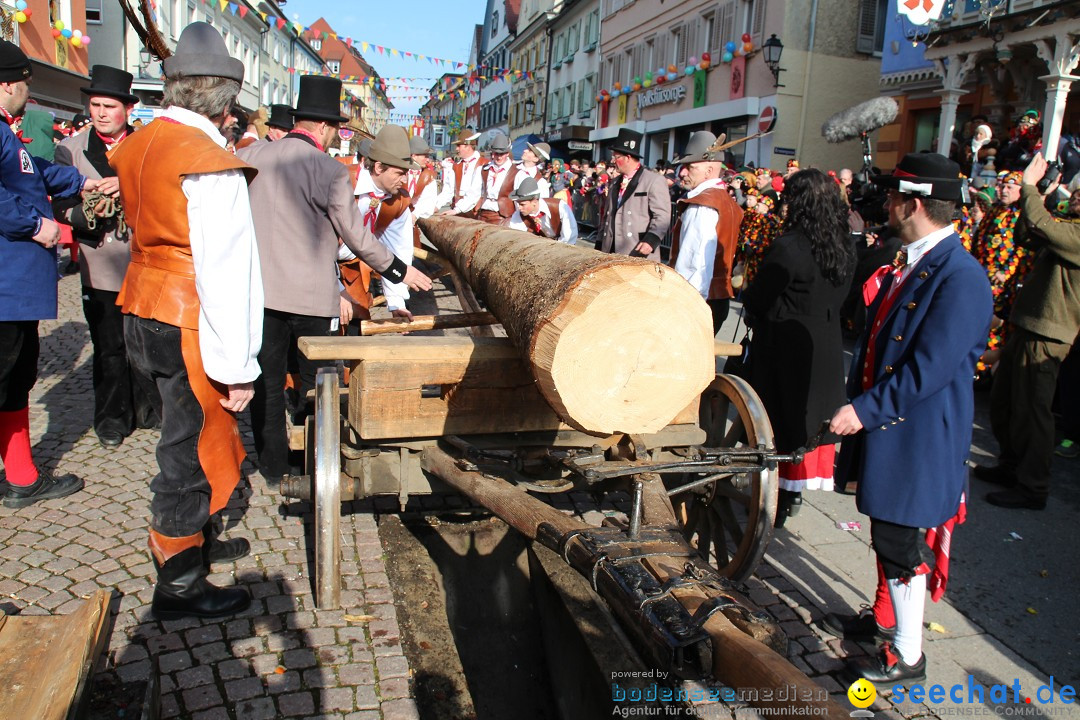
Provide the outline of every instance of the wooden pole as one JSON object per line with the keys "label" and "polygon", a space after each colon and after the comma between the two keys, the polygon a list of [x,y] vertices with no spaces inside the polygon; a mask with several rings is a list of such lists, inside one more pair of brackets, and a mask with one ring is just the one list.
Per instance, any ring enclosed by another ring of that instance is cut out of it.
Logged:
{"label": "wooden pole", "polygon": [[386,320],[361,321],[360,335],[364,336],[384,334],[416,332],[420,331],[472,327],[498,324],[498,319],[489,312],[479,312],[477,313],[466,313],[455,315],[415,316],[411,321],[405,318],[397,318]]}
{"label": "wooden pole", "polygon": [[528,361],[541,394],[564,421],[584,431],[597,434],[658,432],[705,389],[715,374],[713,334],[709,309],[697,291],[671,268],[653,262],[553,242],[528,233],[455,217],[437,216],[419,221],[425,234],[501,322],[509,338]]}

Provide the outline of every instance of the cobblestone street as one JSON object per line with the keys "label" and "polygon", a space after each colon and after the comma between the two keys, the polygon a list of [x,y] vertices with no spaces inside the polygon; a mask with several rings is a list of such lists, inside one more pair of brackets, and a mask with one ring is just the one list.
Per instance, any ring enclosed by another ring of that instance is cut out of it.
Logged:
{"label": "cobblestone street", "polygon": [[[247,586],[255,599],[247,613],[221,621],[156,621],[148,615],[155,573],[146,548],[149,481],[155,471],[155,431],[139,430],[115,451],[100,447],[92,431],[91,348],[80,305],[78,276],[60,281],[60,320],[42,323],[40,377],[31,399],[32,436],[37,460],[50,468],[83,476],[87,489],[71,497],[15,511],[0,509],[0,602],[7,613],[66,614],[97,589],[114,589],[114,623],[104,668],[96,675],[89,718],[137,717],[148,679],[156,672],[160,679],[162,716],[200,720],[294,717],[402,720],[419,717],[372,503],[358,503],[342,517],[344,587],[341,611],[315,610],[311,588],[307,504],[285,504],[267,486],[252,466],[226,511],[226,535],[250,538],[252,554],[231,566],[218,566],[211,582]],[[748,586],[749,596],[779,620],[790,639],[789,659],[844,704],[847,685],[837,678],[843,659],[869,650],[825,635],[812,624],[830,609],[857,608],[873,590],[873,564],[865,518],[862,533],[837,530],[836,521],[857,519],[852,499],[829,493],[809,496],[801,515],[775,536],[766,560]],[[931,682],[963,683],[970,672],[983,683],[1020,681],[1028,693],[1047,679],[1046,664],[973,622],[974,609],[949,605],[950,594],[943,603],[928,603],[927,622],[939,622],[945,634],[927,632]],[[593,525],[626,505],[575,493],[560,501]],[[896,707],[881,694],[872,709],[881,717],[923,717],[932,714],[931,706],[910,702]],[[709,707],[708,717],[752,716],[749,709]],[[1075,578],[1075,571],[1052,575],[1053,592],[1064,592]],[[1065,622],[1064,609],[1046,604],[1040,623]],[[958,584],[982,576],[965,567],[961,556],[955,566]],[[1028,512],[1016,527],[1037,534],[1038,521]],[[1034,626],[1039,633],[1076,633],[1053,624]],[[1067,683],[1076,660],[1071,655],[1058,680]],[[424,498],[424,510],[439,509],[440,499]],[[397,501],[378,501],[379,510],[393,511]]]}

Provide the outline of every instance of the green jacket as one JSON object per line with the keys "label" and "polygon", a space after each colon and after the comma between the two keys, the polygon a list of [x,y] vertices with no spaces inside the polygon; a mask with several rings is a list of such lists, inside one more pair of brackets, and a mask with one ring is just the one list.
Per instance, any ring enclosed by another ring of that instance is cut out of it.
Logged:
{"label": "green jacket", "polygon": [[1021,192],[1022,216],[1030,228],[1028,246],[1037,253],[1034,265],[1028,274],[1015,301],[1010,318],[1015,325],[1054,341],[1072,344],[1080,331],[1080,220],[1056,220],[1044,207],[1044,200],[1033,185],[1023,185]]}

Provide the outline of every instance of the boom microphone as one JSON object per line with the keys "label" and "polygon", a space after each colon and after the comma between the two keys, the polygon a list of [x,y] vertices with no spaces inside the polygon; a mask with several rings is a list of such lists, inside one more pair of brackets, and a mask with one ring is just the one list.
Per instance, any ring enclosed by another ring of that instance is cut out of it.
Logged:
{"label": "boom microphone", "polygon": [[859,138],[864,134],[881,128],[893,121],[898,113],[898,106],[895,100],[889,97],[878,97],[839,112],[830,117],[822,126],[822,134],[829,143],[836,143]]}

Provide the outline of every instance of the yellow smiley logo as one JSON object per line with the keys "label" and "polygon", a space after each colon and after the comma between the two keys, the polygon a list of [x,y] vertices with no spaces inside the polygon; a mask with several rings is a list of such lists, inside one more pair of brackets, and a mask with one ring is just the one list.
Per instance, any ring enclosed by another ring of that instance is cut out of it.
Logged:
{"label": "yellow smiley logo", "polygon": [[852,705],[858,708],[866,708],[870,706],[876,698],[876,689],[873,684],[865,679],[860,678],[849,686],[848,693],[848,698]]}

